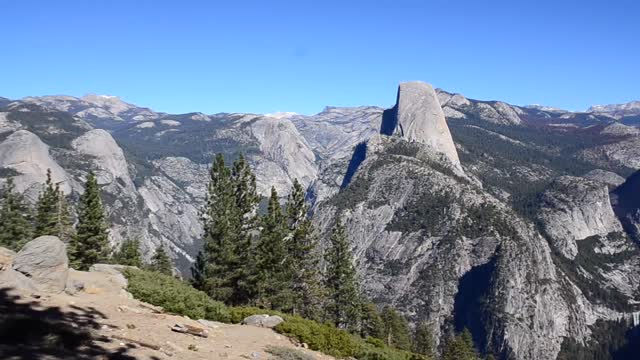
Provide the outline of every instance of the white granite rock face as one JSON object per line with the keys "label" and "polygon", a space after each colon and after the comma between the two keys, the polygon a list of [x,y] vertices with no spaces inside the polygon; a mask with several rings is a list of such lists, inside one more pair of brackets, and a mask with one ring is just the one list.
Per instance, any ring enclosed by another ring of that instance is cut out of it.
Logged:
{"label": "white granite rock face", "polygon": [[443,111],[438,100],[438,98],[432,86],[422,82],[406,82],[399,85],[396,109],[396,119],[397,123],[393,134],[400,136],[409,141],[413,141],[423,143],[429,145],[436,151],[443,153],[456,166],[460,167],[460,163],[457,152],[447,125]]}
{"label": "white granite rock face", "polygon": [[8,168],[16,171],[21,174],[15,178],[14,181],[18,192],[26,193],[27,197],[31,199],[36,199],[46,178],[47,170],[51,170],[52,182],[59,183],[62,190],[65,194],[69,194],[72,188],[70,183],[68,174],[54,161],[49,152],[49,146],[42,142],[38,136],[26,130],[18,130],[7,137],[0,145],[0,168]]}
{"label": "white granite rock face", "polygon": [[622,227],[611,206],[608,190],[604,184],[599,183],[582,178],[568,176],[564,176],[555,180],[549,189],[542,194],[540,216],[546,231],[553,241],[555,247],[566,257],[572,259],[577,255],[578,251],[577,241],[596,235],[604,236],[612,232],[622,232]]}
{"label": "white granite rock face", "polygon": [[94,129],[77,138],[72,142],[72,146],[79,152],[90,156],[94,158],[94,163],[98,170],[96,175],[100,185],[109,184],[119,178],[125,181],[128,187],[134,187],[129,174],[127,161],[122,150],[107,131],[100,129]]}

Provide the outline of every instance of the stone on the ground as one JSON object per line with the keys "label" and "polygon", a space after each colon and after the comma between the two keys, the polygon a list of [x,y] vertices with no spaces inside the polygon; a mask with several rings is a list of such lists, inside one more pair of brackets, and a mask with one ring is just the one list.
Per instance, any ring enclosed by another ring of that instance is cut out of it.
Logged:
{"label": "stone on the ground", "polygon": [[122,265],[106,264],[94,264],[89,268],[89,272],[94,272],[105,273],[111,275],[111,279],[118,285],[123,288],[126,288],[128,284],[127,280],[122,273],[126,268],[137,269],[136,267]]}
{"label": "stone on the ground", "polygon": [[223,326],[224,326],[224,324],[220,322],[207,320],[203,319],[199,319],[198,322],[199,323],[203,325],[212,329],[217,329]]}
{"label": "stone on the ground", "polygon": [[242,323],[245,325],[255,326],[260,327],[273,328],[285,321],[279,316],[275,315],[271,316],[272,315],[263,314],[265,315],[253,315],[248,317],[244,319]]}
{"label": "stone on the ground", "polygon": [[12,265],[12,269],[25,277],[35,290],[43,292],[56,293],[62,292],[66,287],[69,267],[65,244],[61,240],[54,236],[41,236],[27,243],[15,257]]}

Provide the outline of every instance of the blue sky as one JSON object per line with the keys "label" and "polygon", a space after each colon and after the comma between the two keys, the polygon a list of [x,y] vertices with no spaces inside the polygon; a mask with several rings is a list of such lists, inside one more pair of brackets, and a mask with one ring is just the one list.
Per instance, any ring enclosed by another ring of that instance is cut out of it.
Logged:
{"label": "blue sky", "polygon": [[344,106],[370,105],[389,106],[393,104],[398,81],[423,80],[450,91],[459,92],[471,98],[503,100],[515,104],[539,103],[578,111],[592,104],[625,102],[640,99],[640,2],[635,0],[452,1],[448,0],[422,1],[330,1],[157,1],[85,0],[69,1],[0,0],[2,42],[0,46],[0,96],[18,98],[30,95],[65,94],[78,96],[88,93],[117,95],[130,102],[168,112],[258,112],[292,111],[307,114],[319,112],[325,105]]}

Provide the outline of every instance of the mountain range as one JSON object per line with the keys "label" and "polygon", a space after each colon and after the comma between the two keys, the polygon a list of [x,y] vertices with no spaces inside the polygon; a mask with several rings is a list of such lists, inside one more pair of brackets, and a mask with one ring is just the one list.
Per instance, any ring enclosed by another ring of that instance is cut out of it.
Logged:
{"label": "mountain range", "polygon": [[[116,97],[102,95],[29,97],[18,100],[0,98],[0,178],[15,177],[18,190],[35,202],[48,168],[69,198],[77,200],[89,169],[97,173],[111,225],[111,241],[115,246],[127,238],[139,238],[146,257],[162,244],[167,246],[178,270],[185,276],[201,244],[199,211],[203,203],[210,161],[217,152],[232,160],[243,152],[255,171],[259,193],[266,196],[272,185],[285,197],[296,178],[307,188],[314,220],[322,236],[339,217],[347,228],[364,292],[378,304],[393,304],[414,323],[428,322],[437,345],[453,333],[468,327],[479,350],[504,359],[581,359],[603,351],[611,358],[621,358],[639,344],[640,280],[640,200],[637,196],[640,161],[640,102],[592,107],[584,112],[572,112],[541,106],[517,106],[498,101],[473,100],[416,81],[399,85],[394,108],[372,106],[348,108],[328,107],[316,115],[220,113],[166,114],[130,104]],[[622,333],[617,339],[602,334]]]}

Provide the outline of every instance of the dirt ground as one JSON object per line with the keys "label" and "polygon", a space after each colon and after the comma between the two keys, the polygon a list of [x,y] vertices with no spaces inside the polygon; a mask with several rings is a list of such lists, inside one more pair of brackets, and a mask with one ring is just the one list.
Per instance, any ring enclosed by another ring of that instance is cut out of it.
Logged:
{"label": "dirt ground", "polygon": [[[73,295],[66,293],[51,295],[21,293],[15,290],[2,289],[0,300],[4,311],[16,314],[26,313],[22,320],[27,321],[27,325],[20,323],[21,331],[32,323],[28,331],[32,332],[47,326],[37,323],[34,318],[51,318],[64,323],[68,330],[55,329],[55,336],[43,330],[43,335],[28,343],[31,347],[24,345],[21,353],[10,348],[10,340],[4,341],[4,348],[0,346],[0,357],[7,359],[143,359],[147,360],[172,359],[186,360],[205,359],[268,359],[273,358],[264,349],[269,345],[280,346],[301,350],[317,359],[332,359],[331,357],[295,346],[291,340],[269,329],[250,326],[215,323],[216,328],[206,327],[194,320],[179,316],[155,312],[152,307],[132,298],[124,291],[116,276],[103,273],[79,272],[70,270],[69,280],[83,283],[85,288]],[[208,329],[208,338],[175,332],[170,329],[175,324],[185,324]],[[63,354],[42,350],[43,344],[63,342],[65,349],[74,348],[74,355],[67,352]],[[90,332],[91,336],[88,341],[81,335],[74,335],[76,330]],[[122,338],[143,342],[159,349],[151,349]],[[24,340],[16,335],[16,346]],[[74,347],[75,336],[78,344]]]}

